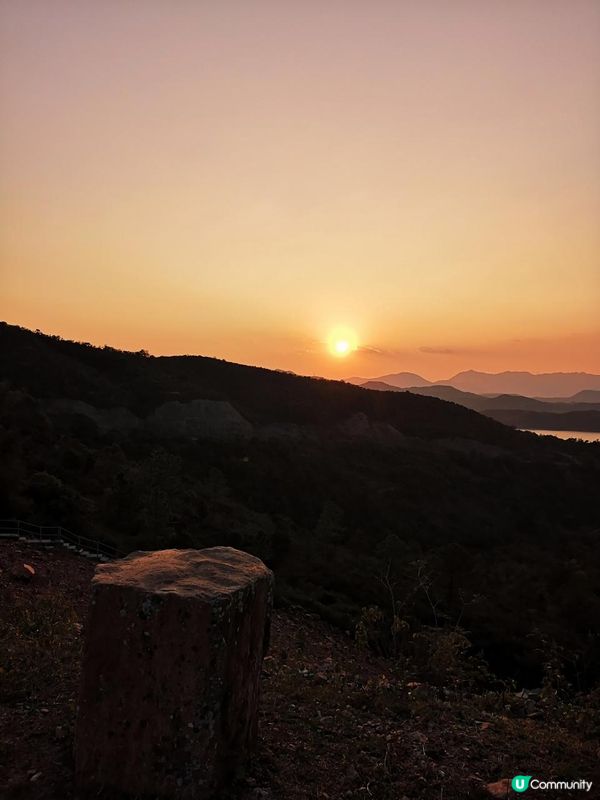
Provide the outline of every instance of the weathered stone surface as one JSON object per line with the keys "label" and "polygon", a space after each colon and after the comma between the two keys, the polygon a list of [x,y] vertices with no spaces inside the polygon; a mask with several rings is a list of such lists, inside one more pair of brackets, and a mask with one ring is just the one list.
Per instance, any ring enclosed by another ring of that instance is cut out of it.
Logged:
{"label": "weathered stone surface", "polygon": [[261,560],[232,548],[218,547],[204,550],[171,550],[135,553],[122,560],[98,566],[92,584],[92,598],[86,630],[81,689],[75,741],[76,774],[80,786],[93,789],[110,789],[137,795],[198,800],[214,796],[250,753],[256,740],[259,679],[262,659],[267,646],[273,577]]}
{"label": "weathered stone surface", "polygon": [[157,436],[224,441],[245,441],[252,437],[255,428],[229,402],[216,400],[198,399],[185,403],[177,401],[170,401],[161,405],[145,418],[140,418],[128,409],[123,407],[109,408],[98,408],[85,402],[66,399],[58,399],[47,403],[46,410],[51,416],[60,417],[65,415],[85,418],[92,421],[100,431],[119,431],[128,432],[135,429],[140,429]]}
{"label": "weathered stone surface", "polygon": [[187,403],[172,401],[159,406],[146,420],[146,426],[157,435],[190,438],[211,439],[219,441],[229,441],[246,440],[252,436],[253,427],[229,402],[198,399]]}
{"label": "weathered stone surface", "polygon": [[406,443],[406,436],[388,423],[376,421],[371,421],[367,415],[363,412],[359,412],[337,424],[337,431],[345,438],[367,441],[383,445],[400,445]]}
{"label": "weathered stone surface", "polygon": [[73,414],[83,416],[93,421],[100,430],[105,431],[115,430],[120,431],[130,431],[141,426],[141,420],[129,410],[123,407],[109,408],[98,408],[82,401],[67,399],[58,399],[48,403],[47,410],[50,415]]}

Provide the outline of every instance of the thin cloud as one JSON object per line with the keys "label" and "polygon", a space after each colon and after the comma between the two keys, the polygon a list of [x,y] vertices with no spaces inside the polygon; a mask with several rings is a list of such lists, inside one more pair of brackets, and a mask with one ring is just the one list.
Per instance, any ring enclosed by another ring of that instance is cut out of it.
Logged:
{"label": "thin cloud", "polygon": [[420,352],[428,354],[453,355],[458,353],[456,350],[451,348],[438,346],[423,346],[419,348]]}
{"label": "thin cloud", "polygon": [[441,355],[448,355],[473,356],[488,355],[491,351],[481,348],[455,348],[439,345],[441,346],[422,346],[418,348],[419,352],[426,354]]}
{"label": "thin cloud", "polygon": [[380,358],[398,358],[405,357],[410,354],[410,351],[403,349],[381,347],[373,345],[359,345],[355,352],[359,353],[366,356],[370,356]]}

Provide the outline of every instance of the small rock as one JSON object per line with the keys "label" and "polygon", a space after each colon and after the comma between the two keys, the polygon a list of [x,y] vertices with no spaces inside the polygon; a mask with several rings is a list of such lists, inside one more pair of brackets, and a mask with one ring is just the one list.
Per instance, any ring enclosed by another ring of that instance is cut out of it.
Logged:
{"label": "small rock", "polygon": [[36,573],[34,567],[26,563],[18,563],[13,566],[11,570],[11,577],[16,580],[27,583],[33,579]]}
{"label": "small rock", "polygon": [[507,778],[492,783],[486,784],[486,789],[490,796],[498,798],[508,798],[510,791],[510,780]]}

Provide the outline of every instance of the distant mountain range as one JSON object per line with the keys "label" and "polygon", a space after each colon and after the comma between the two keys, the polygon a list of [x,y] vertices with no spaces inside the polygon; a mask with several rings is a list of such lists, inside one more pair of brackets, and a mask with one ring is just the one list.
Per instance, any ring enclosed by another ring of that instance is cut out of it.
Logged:
{"label": "distant mountain range", "polygon": [[[459,373],[450,378],[431,382],[415,373],[405,372],[393,373],[370,379],[355,377],[349,378],[348,382],[363,386],[367,383],[383,383],[399,389],[433,386],[450,386],[462,391],[482,395],[498,395],[507,394],[524,396],[534,398],[569,399],[579,402],[597,402],[600,396],[600,375],[582,372],[566,373],[539,373],[508,371],[494,374],[470,370]],[[587,392],[593,392],[593,396],[589,396]]]}
{"label": "distant mountain range", "polygon": [[[519,428],[600,432],[600,392],[593,390],[582,391],[567,400],[540,399],[517,395],[505,394],[491,396],[462,391],[452,386],[442,385],[415,386],[404,389],[379,381],[368,381],[361,385],[368,390],[408,393],[439,398],[479,412],[508,425]],[[597,402],[576,402],[580,398],[593,398]]]}

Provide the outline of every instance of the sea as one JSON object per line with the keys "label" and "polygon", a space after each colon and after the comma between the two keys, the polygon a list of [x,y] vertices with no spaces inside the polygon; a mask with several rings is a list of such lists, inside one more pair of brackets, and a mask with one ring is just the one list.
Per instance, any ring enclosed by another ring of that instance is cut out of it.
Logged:
{"label": "sea", "polygon": [[550,435],[562,439],[579,439],[591,442],[600,441],[600,432],[569,431],[565,430],[553,430],[531,429],[522,429],[541,435]]}

